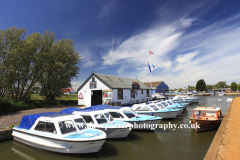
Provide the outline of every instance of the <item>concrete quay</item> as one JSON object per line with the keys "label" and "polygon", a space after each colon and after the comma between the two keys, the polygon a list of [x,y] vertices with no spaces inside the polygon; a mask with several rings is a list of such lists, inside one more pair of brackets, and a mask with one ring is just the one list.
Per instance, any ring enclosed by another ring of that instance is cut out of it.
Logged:
{"label": "concrete quay", "polygon": [[235,97],[231,103],[225,116],[216,134],[208,151],[204,159],[205,160],[223,160],[227,159],[228,160],[233,160],[240,159],[240,97]]}

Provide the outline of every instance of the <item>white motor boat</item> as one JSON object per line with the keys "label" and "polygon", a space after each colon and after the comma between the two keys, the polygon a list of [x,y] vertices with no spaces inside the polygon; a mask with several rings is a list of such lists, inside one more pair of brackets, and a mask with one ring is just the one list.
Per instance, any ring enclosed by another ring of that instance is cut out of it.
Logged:
{"label": "white motor boat", "polygon": [[109,113],[110,112],[108,112],[104,110],[93,110],[85,109],[73,108],[69,108],[61,111],[61,113],[70,113],[75,115],[79,115],[83,117],[87,124],[88,128],[95,128],[99,129],[103,131],[107,134],[107,138],[122,138],[127,137],[133,127],[133,125],[127,122],[115,121]]}
{"label": "white motor boat", "polygon": [[45,112],[47,113],[42,113],[23,116],[23,117],[19,126],[13,128],[12,137],[16,140],[34,147],[46,150],[51,151],[62,153],[87,153],[98,152],[107,138],[105,132],[95,129],[88,129],[86,124],[84,120],[81,116],[77,115],[73,115],[61,114],[54,112]]}
{"label": "white motor boat", "polygon": [[178,110],[178,115],[177,113],[178,116],[181,115],[182,111],[183,113],[184,107],[185,106],[175,105],[171,105],[166,102],[166,101],[163,101],[155,103],[156,105],[162,109],[169,109]]}
{"label": "white motor boat", "polygon": [[132,124],[134,130],[154,130],[161,121],[162,119],[162,117],[158,117],[145,115],[139,115],[129,107],[111,107],[104,109],[110,113],[114,120],[127,122]]}
{"label": "white motor boat", "polygon": [[171,99],[176,103],[190,103],[190,105],[193,101],[193,99],[181,99],[180,96],[176,96]]}
{"label": "white motor boat", "polygon": [[192,100],[193,103],[198,103],[200,100],[200,98],[191,97],[188,95],[183,95],[178,97],[180,97],[180,99],[187,100]]}
{"label": "white motor boat", "polygon": [[171,119],[176,118],[177,115],[179,110],[169,109],[162,109],[152,104],[149,104],[144,103],[140,104],[135,104],[131,107],[134,111],[140,115],[145,115],[161,117],[164,119]]}
{"label": "white motor boat", "polygon": [[231,102],[233,99],[234,98],[228,98],[225,100]]}

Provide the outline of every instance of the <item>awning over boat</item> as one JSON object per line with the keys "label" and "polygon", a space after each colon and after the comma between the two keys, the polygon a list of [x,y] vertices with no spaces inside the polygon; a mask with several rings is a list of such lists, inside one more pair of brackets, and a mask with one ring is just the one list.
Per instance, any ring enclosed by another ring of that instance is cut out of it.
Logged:
{"label": "awning over boat", "polygon": [[28,115],[23,116],[19,126],[19,128],[28,129],[30,129],[35,122],[39,117],[53,115],[58,114],[60,113],[54,112],[43,112],[45,113],[40,113],[36,114]]}
{"label": "awning over boat", "polygon": [[83,110],[81,108],[73,107],[72,108],[68,108],[64,109],[58,113],[68,114],[72,114],[74,111],[78,111]]}

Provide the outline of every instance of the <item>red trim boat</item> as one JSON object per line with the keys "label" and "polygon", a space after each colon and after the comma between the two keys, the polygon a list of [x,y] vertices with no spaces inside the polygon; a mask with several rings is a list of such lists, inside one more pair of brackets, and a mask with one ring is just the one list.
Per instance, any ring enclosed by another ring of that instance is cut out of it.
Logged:
{"label": "red trim boat", "polygon": [[224,116],[221,111],[221,108],[211,107],[198,107],[194,109],[193,110],[193,115],[194,116],[190,117],[190,122],[194,127],[196,132],[198,132],[210,130],[218,129],[219,125],[220,126],[222,119],[223,121]]}

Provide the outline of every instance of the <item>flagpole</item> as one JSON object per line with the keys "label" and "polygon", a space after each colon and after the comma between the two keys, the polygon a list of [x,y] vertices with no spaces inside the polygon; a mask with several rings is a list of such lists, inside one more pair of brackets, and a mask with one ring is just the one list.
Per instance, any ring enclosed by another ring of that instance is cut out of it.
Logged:
{"label": "flagpole", "polygon": [[[151,92],[152,92],[152,88],[151,77],[151,71],[150,74],[150,84]],[[149,52],[149,63],[148,61],[150,67],[150,50]],[[152,93],[151,93],[151,94],[152,94]]]}

